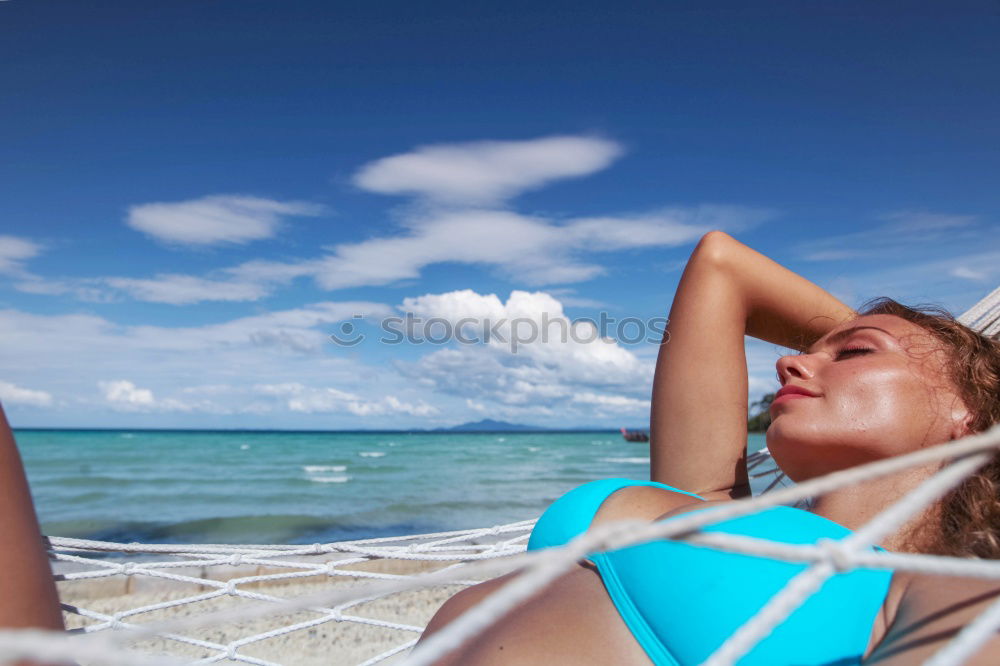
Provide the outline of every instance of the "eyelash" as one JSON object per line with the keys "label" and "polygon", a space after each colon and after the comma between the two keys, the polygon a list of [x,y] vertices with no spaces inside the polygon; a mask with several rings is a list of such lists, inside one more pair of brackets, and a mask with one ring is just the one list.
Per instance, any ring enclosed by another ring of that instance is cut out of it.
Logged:
{"label": "eyelash", "polygon": [[870,348],[860,347],[847,347],[849,348],[844,348],[838,351],[835,357],[835,360],[839,360],[845,357],[857,354],[864,354],[873,352],[874,350]]}

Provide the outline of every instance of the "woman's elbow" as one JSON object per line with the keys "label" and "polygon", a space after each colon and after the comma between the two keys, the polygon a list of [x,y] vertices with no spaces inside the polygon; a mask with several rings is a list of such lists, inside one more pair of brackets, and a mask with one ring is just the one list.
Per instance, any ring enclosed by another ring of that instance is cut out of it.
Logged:
{"label": "woman's elbow", "polygon": [[692,254],[690,261],[721,267],[725,265],[733,250],[739,243],[730,235],[720,230],[714,230],[706,233],[702,236]]}

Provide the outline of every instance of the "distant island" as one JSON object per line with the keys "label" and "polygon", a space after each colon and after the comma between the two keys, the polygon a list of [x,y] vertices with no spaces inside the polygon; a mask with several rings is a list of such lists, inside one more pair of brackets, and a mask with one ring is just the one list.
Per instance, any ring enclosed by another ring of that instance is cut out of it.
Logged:
{"label": "distant island", "polygon": [[438,428],[433,431],[437,432],[502,432],[525,431],[542,431],[550,429],[535,426],[511,423],[489,419],[485,419],[475,422],[464,423],[450,428]]}

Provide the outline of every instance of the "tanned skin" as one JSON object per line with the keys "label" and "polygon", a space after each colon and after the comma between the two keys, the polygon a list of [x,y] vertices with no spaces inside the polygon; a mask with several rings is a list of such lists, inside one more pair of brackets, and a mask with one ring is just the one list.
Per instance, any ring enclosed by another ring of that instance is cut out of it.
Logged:
{"label": "tanned skin", "polygon": [[[65,630],[56,587],[23,466],[12,432],[3,409],[0,404],[0,528],[2,535],[0,542],[0,629],[30,629]],[[18,666],[29,666],[27,662],[21,662]]]}

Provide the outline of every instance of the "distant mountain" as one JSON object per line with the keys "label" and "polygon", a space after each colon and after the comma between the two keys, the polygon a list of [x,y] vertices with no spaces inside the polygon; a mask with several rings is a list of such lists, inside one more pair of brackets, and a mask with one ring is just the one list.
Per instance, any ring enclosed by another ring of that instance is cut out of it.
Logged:
{"label": "distant mountain", "polygon": [[456,432],[500,432],[523,431],[538,431],[547,429],[535,426],[516,424],[488,419],[484,419],[480,421],[461,424],[450,428],[438,428],[437,431]]}

